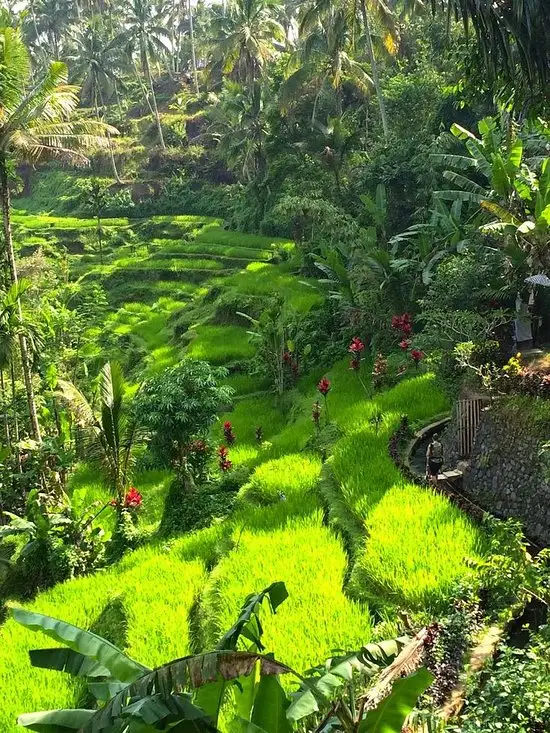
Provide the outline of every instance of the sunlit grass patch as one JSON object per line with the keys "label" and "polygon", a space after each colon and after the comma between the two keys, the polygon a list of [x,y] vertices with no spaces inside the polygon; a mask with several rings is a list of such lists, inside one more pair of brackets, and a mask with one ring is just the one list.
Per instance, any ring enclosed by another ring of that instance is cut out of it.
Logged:
{"label": "sunlit grass patch", "polygon": [[243,271],[227,278],[225,282],[228,287],[232,287],[242,294],[263,296],[268,295],[280,295],[288,307],[299,312],[306,312],[323,301],[317,282],[313,280],[308,281],[304,278],[299,279],[283,265],[273,265],[261,262],[253,262]]}
{"label": "sunlit grass patch", "polygon": [[[67,217],[47,215],[24,214],[12,213],[12,223],[21,225],[28,229],[40,229],[57,228],[66,230],[71,229],[80,229],[93,228],[97,227],[97,221],[93,218],[85,218]],[[127,218],[104,218],[102,221],[102,226],[107,227],[127,227],[131,221]]]}
{"label": "sunlit grass patch", "polygon": [[285,415],[277,401],[275,395],[268,394],[243,399],[236,402],[234,409],[221,417],[221,421],[229,420],[232,424],[234,432],[237,438],[237,444],[256,444],[256,429],[261,426],[264,440],[269,441],[281,431],[285,424]]}
{"label": "sunlit grass patch", "polygon": [[[176,553],[168,555],[161,546],[152,546],[137,551],[106,572],[64,583],[41,595],[28,606],[32,609],[91,630],[101,621],[101,633],[117,640],[131,656],[151,666],[184,655],[190,651],[188,615],[205,580],[204,566],[201,562],[181,560]],[[81,688],[73,677],[56,672],[31,668],[28,657],[28,650],[53,645],[51,641],[8,620],[0,630],[0,682],[4,691],[0,711],[0,729],[4,733],[16,733],[19,729],[16,724],[17,715],[23,712],[78,706]],[[118,611],[107,615],[103,612],[113,603]]]}
{"label": "sunlit grass patch", "polygon": [[228,376],[225,383],[233,388],[237,396],[245,395],[257,392],[269,390],[270,385],[268,379],[259,375],[254,375],[246,373],[235,373]]}
{"label": "sunlit grass patch", "polygon": [[200,325],[194,329],[196,335],[189,345],[187,351],[188,355],[194,358],[207,360],[214,364],[222,364],[250,358],[255,354],[255,349],[249,340],[249,336],[245,328],[237,326],[226,326]]}
{"label": "sunlit grass patch", "polygon": [[304,454],[288,454],[281,458],[269,460],[257,467],[247,483],[240,489],[239,496],[241,501],[254,503],[260,505],[276,503],[281,500],[298,501],[305,499],[305,494],[313,490],[320,476],[322,464],[319,456]]}
{"label": "sunlit grass patch", "polygon": [[280,607],[275,617],[265,611],[262,617],[265,646],[279,659],[303,672],[329,655],[333,649],[354,649],[369,641],[372,634],[372,621],[367,609],[348,599],[341,590],[346,567],[346,555],[339,540],[328,530],[321,525],[321,513],[317,512],[307,518],[288,521],[287,525],[268,531],[260,531],[250,528],[236,530],[234,536],[237,546],[219,564],[212,573],[205,599],[207,637],[209,646],[215,643],[223,631],[231,626],[247,593],[260,590],[273,582],[282,580],[286,583],[290,596]]}
{"label": "sunlit grass patch", "polygon": [[368,537],[363,555],[359,557],[352,581],[359,595],[372,601],[373,597],[380,597],[402,607],[436,614],[443,611],[458,580],[469,572],[465,560],[477,556],[481,548],[481,535],[464,514],[444,497],[434,495],[431,491],[409,484],[391,487],[365,521]]}

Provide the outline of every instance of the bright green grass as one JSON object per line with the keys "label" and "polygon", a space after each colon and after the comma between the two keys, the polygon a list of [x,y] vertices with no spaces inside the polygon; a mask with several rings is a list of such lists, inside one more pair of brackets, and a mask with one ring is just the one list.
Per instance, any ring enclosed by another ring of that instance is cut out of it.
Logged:
{"label": "bright green grass", "polygon": [[232,326],[199,325],[194,330],[196,335],[190,343],[187,350],[188,355],[194,358],[207,360],[216,365],[229,363],[233,361],[248,359],[255,355],[255,347],[250,343],[248,333],[244,327]]}
{"label": "bright green grass", "polygon": [[224,257],[240,258],[251,261],[258,260],[266,260],[270,257],[271,252],[267,250],[248,247],[236,246],[230,246],[222,244],[206,242],[175,242],[169,239],[154,239],[152,244],[161,246],[163,252],[193,254],[209,254]]}
{"label": "bright green grass", "polygon": [[304,500],[304,494],[314,488],[320,476],[322,465],[319,456],[304,454],[290,454],[280,458],[267,461],[256,468],[249,482],[242,487],[239,493],[239,499],[243,502],[255,503],[260,505],[277,503],[282,500],[294,504]]}
{"label": "bright green grass", "polygon": [[268,263],[253,262],[245,270],[230,277],[225,280],[225,285],[245,295],[263,296],[268,295],[280,295],[288,307],[299,312],[307,312],[322,302],[322,298],[317,281],[302,279],[298,280],[296,276],[289,271],[286,265],[275,266]]}
{"label": "bright green grass", "polygon": [[[155,530],[160,522],[164,508],[164,503],[173,475],[171,471],[159,469],[138,472],[134,477],[133,484],[143,496],[143,504],[140,510],[140,525],[147,529]],[[69,492],[77,507],[84,509],[97,502],[98,509],[109,501],[112,497],[93,468],[86,464],[79,464],[71,476],[69,483]],[[114,512],[108,508],[101,515],[95,523],[104,529],[107,535],[111,534],[114,528]]]}
{"label": "bright green grass", "polygon": [[224,228],[211,222],[197,231],[195,239],[196,242],[205,242],[250,248],[270,250],[273,245],[278,245],[290,250],[294,248],[294,243],[278,238],[252,234],[222,229]]}
{"label": "bright green grass", "polygon": [[253,375],[246,373],[234,373],[229,375],[225,381],[226,384],[235,390],[235,396],[238,397],[247,395],[258,392],[268,391],[270,386],[268,379],[263,377],[260,375]]}
{"label": "bright green grass", "polygon": [[[41,229],[56,228],[65,230],[72,229],[80,229],[93,228],[97,227],[97,221],[92,218],[62,217],[46,215],[30,215],[13,213],[11,221],[15,224],[21,225],[28,229]],[[129,218],[104,218],[102,221],[102,227],[125,227],[129,226],[130,222]]]}
{"label": "bright green grass", "polygon": [[[155,666],[169,659],[182,656],[190,651],[188,617],[195,600],[205,581],[204,565],[200,562],[180,560],[175,552],[168,556],[161,547],[148,547],[134,553],[108,571],[64,583],[38,597],[28,607],[85,628],[92,628],[111,601],[117,600],[122,609],[125,628],[113,628],[117,641],[125,637],[124,647],[129,655],[150,666]],[[75,707],[78,703],[80,688],[71,677],[62,673],[31,668],[28,658],[28,650],[52,645],[51,641],[8,620],[0,631],[0,679],[4,690],[0,710],[0,730],[4,733],[16,733],[19,729],[15,723],[17,715],[22,712],[63,707]]]}
{"label": "bright green grass", "polygon": [[246,529],[234,531],[234,539],[237,545],[217,566],[212,573],[204,603],[207,616],[206,630],[209,645],[216,642],[223,631],[231,626],[243,601],[244,590],[261,589],[273,582],[283,580],[291,596],[280,606],[275,617],[264,611],[262,618],[266,648],[274,653],[276,657],[300,671],[304,671],[325,658],[336,648],[357,648],[371,639],[372,622],[367,609],[349,600],[341,590],[346,567],[346,556],[338,539],[322,525],[321,511],[317,511],[307,518],[289,520],[285,526],[266,531]]}

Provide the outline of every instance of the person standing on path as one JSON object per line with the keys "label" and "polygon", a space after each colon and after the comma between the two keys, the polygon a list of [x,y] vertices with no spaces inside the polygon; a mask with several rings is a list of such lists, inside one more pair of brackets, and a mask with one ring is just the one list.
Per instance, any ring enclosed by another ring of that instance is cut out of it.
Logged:
{"label": "person standing on path", "polygon": [[443,464],[443,446],[439,440],[439,435],[435,432],[427,449],[426,456],[427,460],[426,473],[428,480],[435,486],[437,486],[437,480]]}

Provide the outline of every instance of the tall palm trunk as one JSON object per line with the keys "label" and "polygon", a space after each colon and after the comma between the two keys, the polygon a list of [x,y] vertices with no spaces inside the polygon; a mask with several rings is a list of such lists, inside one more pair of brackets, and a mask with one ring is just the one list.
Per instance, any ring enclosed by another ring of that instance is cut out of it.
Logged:
{"label": "tall palm trunk", "polygon": [[151,96],[151,104],[157,127],[160,144],[163,150],[167,148],[166,147],[163,136],[161,122],[154,90],[153,80],[151,72],[147,50],[145,49],[142,55],[143,66],[150,90]]}
{"label": "tall palm trunk", "polygon": [[190,40],[191,46],[191,52],[192,68],[194,81],[195,91],[197,95],[199,94],[198,71],[197,72],[196,56],[193,14],[192,9],[191,0],[188,0],[189,29]]}
{"label": "tall palm trunk", "polygon": [[387,138],[389,133],[386,111],[381,88],[377,62],[375,58],[371,35],[367,6],[367,0],[361,0],[361,9],[366,39],[367,51],[371,65],[372,77],[379,107],[384,137]]}
{"label": "tall palm trunk", "polygon": [[6,394],[4,374],[4,369],[0,369],[0,390],[3,408],[4,437],[7,447],[11,455],[12,449],[11,430],[10,430],[8,410],[8,404]]}
{"label": "tall palm trunk", "polygon": [[[10,194],[8,185],[7,162],[4,152],[0,156],[0,192],[3,220],[4,239],[11,283],[17,285],[18,277],[11,227]],[[32,380],[31,366],[27,341],[24,334],[20,333],[19,340],[22,368],[30,419],[32,436],[38,443],[42,443],[41,431],[38,419],[37,409]],[[17,304],[19,317],[22,318],[22,310],[19,298]]]}
{"label": "tall palm trunk", "polygon": [[19,432],[19,424],[17,410],[16,389],[15,368],[13,360],[11,358],[10,365],[11,397],[12,402],[13,424],[13,437],[15,450],[16,466],[18,474],[22,473],[21,456],[19,446],[20,435]]}
{"label": "tall palm trunk", "polygon": [[[106,130],[106,134],[110,156],[112,170],[117,183],[122,183],[118,171],[115,158],[112,139],[109,132]],[[102,110],[102,116],[100,116],[97,95],[95,99],[96,115],[97,119],[100,120],[105,114],[105,105],[102,91],[99,85],[99,80],[96,79],[97,91]]]}

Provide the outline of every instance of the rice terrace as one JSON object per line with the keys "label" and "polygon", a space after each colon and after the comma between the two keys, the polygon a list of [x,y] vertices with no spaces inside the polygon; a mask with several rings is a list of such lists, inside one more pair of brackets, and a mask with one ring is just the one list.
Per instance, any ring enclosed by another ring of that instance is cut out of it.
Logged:
{"label": "rice terrace", "polygon": [[443,0],[432,5],[401,0],[324,1],[23,0],[0,7],[0,192],[2,204],[0,314],[0,732],[69,733],[227,732],[270,733],[542,733],[550,730],[550,179],[550,11],[545,2]]}

